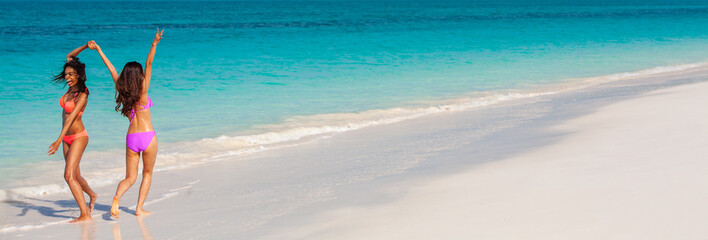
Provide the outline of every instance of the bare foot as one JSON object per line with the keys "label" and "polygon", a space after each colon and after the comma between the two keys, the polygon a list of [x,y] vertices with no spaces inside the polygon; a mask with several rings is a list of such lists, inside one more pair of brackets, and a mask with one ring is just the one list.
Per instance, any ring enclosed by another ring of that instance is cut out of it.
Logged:
{"label": "bare foot", "polygon": [[94,195],[90,195],[90,202],[88,208],[89,206],[89,212],[92,212],[94,209],[95,203],[98,195],[95,193],[92,194]]}
{"label": "bare foot", "polygon": [[118,199],[114,197],[111,208],[110,212],[113,217],[118,218],[119,218],[119,199]]}
{"label": "bare foot", "polygon": [[135,215],[138,216],[146,216],[151,214],[152,213],[144,210],[136,210]]}
{"label": "bare foot", "polygon": [[80,222],[91,221],[92,219],[93,218],[89,215],[85,215],[87,216],[80,216],[77,218],[69,221],[69,223],[76,223]]}

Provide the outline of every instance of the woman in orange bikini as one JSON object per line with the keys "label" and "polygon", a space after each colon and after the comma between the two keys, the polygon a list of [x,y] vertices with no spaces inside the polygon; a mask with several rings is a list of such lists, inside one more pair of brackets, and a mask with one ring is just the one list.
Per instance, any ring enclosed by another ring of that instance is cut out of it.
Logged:
{"label": "woman in orange bikini", "polygon": [[115,110],[130,120],[126,141],[126,178],[119,183],[111,208],[111,215],[117,218],[119,214],[119,203],[122,196],[135,182],[137,178],[138,166],[141,155],[143,164],[142,180],[139,192],[138,201],[135,214],[139,216],[151,214],[142,208],[151,184],[152,174],[158,148],[156,134],[151,122],[150,107],[154,105],[148,95],[151,77],[151,69],[156,47],[163,35],[158,28],[147,58],[145,71],[138,62],[130,62],[126,64],[119,75],[99,46],[93,41],[89,41],[89,47],[98,51],[104,63],[108,68],[114,81],[117,93]]}
{"label": "woman in orange bikini", "polygon": [[[54,83],[60,83],[65,82],[69,87],[68,91],[61,97],[59,102],[62,110],[63,127],[58,139],[49,146],[48,156],[56,153],[60,144],[63,146],[63,154],[66,162],[64,173],[64,177],[80,209],[80,217],[69,222],[76,222],[92,220],[90,213],[93,209],[96,201],[97,195],[89,186],[85,179],[81,175],[79,165],[82,155],[89,141],[88,135],[85,129],[81,118],[86,106],[89,92],[86,86],[85,64],[79,61],[77,55],[88,47],[88,43],[74,50],[67,55],[67,61],[64,65],[63,71],[54,77]],[[90,197],[90,202],[87,207],[83,194],[85,191]]]}

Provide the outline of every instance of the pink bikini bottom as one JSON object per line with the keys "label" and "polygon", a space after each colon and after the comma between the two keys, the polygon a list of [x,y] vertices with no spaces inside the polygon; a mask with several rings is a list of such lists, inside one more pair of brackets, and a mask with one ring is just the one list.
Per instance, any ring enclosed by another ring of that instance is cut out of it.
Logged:
{"label": "pink bikini bottom", "polygon": [[127,134],[126,139],[126,143],[128,148],[137,153],[145,151],[150,145],[150,144],[152,140],[156,135],[155,131],[149,131],[147,132],[142,132]]}

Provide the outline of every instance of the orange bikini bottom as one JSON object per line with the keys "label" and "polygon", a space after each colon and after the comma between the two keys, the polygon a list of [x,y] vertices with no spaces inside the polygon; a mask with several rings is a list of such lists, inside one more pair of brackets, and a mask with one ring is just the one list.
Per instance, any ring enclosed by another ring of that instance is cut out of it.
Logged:
{"label": "orange bikini bottom", "polygon": [[82,137],[88,137],[88,134],[86,130],[84,128],[84,130],[78,133],[71,135],[65,136],[63,139],[63,141],[70,145],[71,145],[74,140],[79,138]]}

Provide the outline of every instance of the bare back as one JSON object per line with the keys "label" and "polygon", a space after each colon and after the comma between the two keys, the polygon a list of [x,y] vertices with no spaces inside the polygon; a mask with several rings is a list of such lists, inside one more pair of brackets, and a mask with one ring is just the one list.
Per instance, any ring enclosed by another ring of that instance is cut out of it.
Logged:
{"label": "bare back", "polygon": [[[135,114],[129,126],[128,133],[129,134],[133,133],[142,132],[154,131],[154,129],[151,120],[151,116],[149,106],[149,103],[151,106],[151,102],[146,92],[145,94],[141,94],[141,97],[137,104],[133,108]],[[145,106],[148,106],[146,109]]]}

